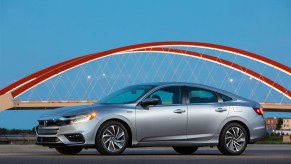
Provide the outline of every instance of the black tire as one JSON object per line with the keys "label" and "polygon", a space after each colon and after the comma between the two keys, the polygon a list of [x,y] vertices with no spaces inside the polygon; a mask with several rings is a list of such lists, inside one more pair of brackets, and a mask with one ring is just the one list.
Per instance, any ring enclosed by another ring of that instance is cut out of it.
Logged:
{"label": "black tire", "polygon": [[[245,128],[241,125],[237,123],[230,123],[226,125],[225,125],[220,134],[219,142],[218,146],[217,146],[220,152],[225,155],[239,155],[244,152],[247,146],[249,136],[248,135]],[[239,129],[241,130],[236,130]]]}
{"label": "black tire", "polygon": [[[96,148],[99,153],[103,155],[117,155],[122,153],[126,148],[128,144],[128,141],[129,139],[127,130],[123,124],[117,121],[107,121],[109,122],[105,122],[99,129],[96,136],[96,142],[95,140],[96,146]],[[115,132],[117,132],[113,135],[112,133],[109,133],[109,131],[113,132],[114,130],[112,129],[116,129]],[[107,137],[108,138],[104,138],[103,135],[103,134],[105,134]],[[120,133],[120,135],[117,134],[118,130]],[[124,135],[122,135],[121,131],[123,131]],[[107,136],[109,135],[111,135],[111,137]],[[105,144],[105,141],[109,141],[107,142]],[[116,128],[111,128],[114,127]]]}
{"label": "black tire", "polygon": [[199,147],[191,146],[174,146],[173,148],[177,153],[185,155],[193,154],[198,148]]}
{"label": "black tire", "polygon": [[59,153],[67,155],[73,155],[77,154],[82,151],[83,148],[79,147],[57,147],[59,148],[55,148]]}

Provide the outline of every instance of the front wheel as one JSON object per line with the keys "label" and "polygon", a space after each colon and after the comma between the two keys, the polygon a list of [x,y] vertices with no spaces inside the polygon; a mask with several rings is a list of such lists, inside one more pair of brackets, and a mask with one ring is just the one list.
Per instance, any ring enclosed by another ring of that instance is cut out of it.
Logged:
{"label": "front wheel", "polygon": [[243,153],[247,146],[248,140],[248,135],[244,127],[237,123],[229,123],[231,124],[227,124],[223,129],[220,135],[219,141],[218,148],[220,152],[226,155],[238,155],[242,153]]}
{"label": "front wheel", "polygon": [[115,121],[108,121],[101,126],[97,133],[96,142],[96,148],[100,154],[107,155],[115,155],[120,154],[126,149],[128,142],[128,133],[124,125],[119,122]]}
{"label": "front wheel", "polygon": [[67,155],[74,155],[82,151],[83,148],[77,147],[57,147],[59,148],[55,148],[59,153]]}
{"label": "front wheel", "polygon": [[198,148],[199,147],[191,146],[174,146],[173,148],[176,152],[180,154],[187,155],[194,153]]}

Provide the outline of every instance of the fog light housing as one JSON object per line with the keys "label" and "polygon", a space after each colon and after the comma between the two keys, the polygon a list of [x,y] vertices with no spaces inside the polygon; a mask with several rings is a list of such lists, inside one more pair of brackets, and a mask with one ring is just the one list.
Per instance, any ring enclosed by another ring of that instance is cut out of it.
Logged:
{"label": "fog light housing", "polygon": [[79,133],[75,134],[66,134],[65,136],[69,141],[74,142],[79,142],[84,143],[85,142],[84,138],[82,134],[77,134]]}

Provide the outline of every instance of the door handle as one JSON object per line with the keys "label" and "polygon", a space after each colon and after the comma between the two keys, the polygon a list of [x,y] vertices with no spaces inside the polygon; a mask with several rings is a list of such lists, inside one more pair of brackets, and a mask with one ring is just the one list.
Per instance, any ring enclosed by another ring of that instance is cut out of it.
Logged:
{"label": "door handle", "polygon": [[227,108],[218,108],[214,110],[217,112],[222,112],[227,111]]}
{"label": "door handle", "polygon": [[186,110],[178,109],[177,109],[172,112],[180,114],[186,112]]}

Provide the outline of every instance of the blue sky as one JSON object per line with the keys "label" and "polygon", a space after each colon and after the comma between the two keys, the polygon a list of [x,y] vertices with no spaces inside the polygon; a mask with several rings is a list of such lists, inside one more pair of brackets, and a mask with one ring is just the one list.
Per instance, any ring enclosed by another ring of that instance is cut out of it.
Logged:
{"label": "blue sky", "polygon": [[[126,45],[146,42],[175,40],[207,42],[235,47],[262,55],[271,58],[289,66],[291,65],[291,0],[221,0],[217,1],[211,0],[183,0],[179,1],[169,0],[146,0],[142,1],[128,0],[119,1],[113,0],[90,0],[83,1],[71,0],[53,0],[49,1],[29,0],[0,0],[0,89],[14,81],[36,71],[56,63],[78,56],[109,49]],[[11,127],[5,118],[12,116],[11,112],[1,112],[0,117],[0,127]],[[37,114],[32,114],[23,126],[31,128]],[[11,120],[19,120],[20,114],[15,114]],[[18,128],[17,124],[11,128]]]}

